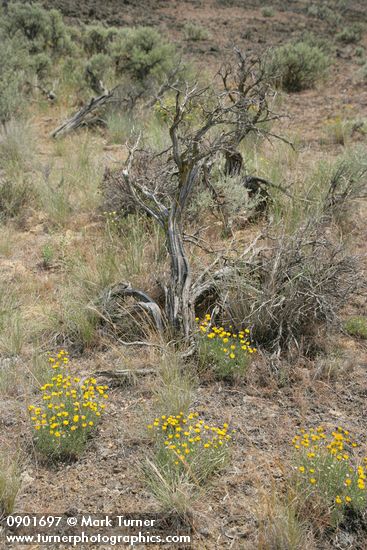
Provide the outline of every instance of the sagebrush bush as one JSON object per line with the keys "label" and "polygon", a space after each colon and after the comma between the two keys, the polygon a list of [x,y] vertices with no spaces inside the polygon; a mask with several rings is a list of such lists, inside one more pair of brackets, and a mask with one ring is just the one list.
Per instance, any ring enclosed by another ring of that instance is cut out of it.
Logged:
{"label": "sagebrush bush", "polygon": [[[357,147],[349,150],[332,164],[330,171],[326,171],[327,176],[326,183],[324,180],[324,194],[322,201],[324,212],[335,214],[339,220],[350,212],[354,206],[356,201],[367,197],[367,162],[363,147]],[[321,190],[323,186],[320,185]]]}
{"label": "sagebrush bush", "polygon": [[361,67],[359,71],[357,76],[359,81],[363,83],[367,82],[367,62],[365,62]]}
{"label": "sagebrush bush", "polygon": [[242,174],[235,176],[226,176],[222,171],[213,169],[211,175],[211,188],[200,186],[194,191],[188,210],[188,216],[190,220],[195,219],[204,212],[217,212],[217,216],[222,219],[224,225],[224,229],[228,229],[234,224],[246,221],[254,212],[261,199],[260,194],[253,198],[249,198],[249,193],[244,184],[244,179]]}
{"label": "sagebrush bush", "polygon": [[49,76],[51,71],[52,65],[52,60],[48,54],[44,53],[39,53],[31,57],[31,67],[39,79],[44,79]]}
{"label": "sagebrush bush", "polygon": [[307,14],[311,16],[315,17],[326,22],[333,27],[339,25],[342,20],[341,14],[336,11],[337,10],[331,8],[324,4],[313,4],[307,8]]}
{"label": "sagebrush bush", "polygon": [[106,79],[111,70],[112,62],[111,58],[106,54],[102,53],[98,53],[93,55],[88,59],[85,70],[86,80],[89,85],[93,88],[93,84],[96,80],[101,81],[105,84],[106,83]]}
{"label": "sagebrush bush", "polygon": [[24,105],[23,90],[29,74],[31,61],[26,47],[23,41],[16,38],[8,38],[0,28],[0,41],[1,45],[0,52],[0,124],[6,122],[14,115],[19,113]]}
{"label": "sagebrush bush", "polygon": [[274,9],[270,6],[266,6],[264,7],[263,7],[261,12],[264,18],[265,17],[273,17],[275,13]]}
{"label": "sagebrush bush", "polygon": [[276,85],[288,92],[297,92],[314,87],[317,82],[325,76],[330,62],[328,57],[319,47],[310,45],[304,42],[297,42],[280,46],[274,49],[268,63],[268,69],[269,77],[274,81]]}
{"label": "sagebrush bush", "polygon": [[58,55],[71,52],[72,45],[68,29],[64,23],[60,12],[55,9],[47,10],[37,3],[31,4],[24,4],[19,2],[9,3],[6,13],[2,17],[1,26],[9,37],[21,37],[25,39],[29,52],[32,54],[49,51],[54,54]]}
{"label": "sagebrush bush", "polygon": [[111,43],[118,33],[118,30],[113,27],[107,28],[101,25],[91,25],[86,27],[83,33],[83,42],[84,48],[89,55],[91,56],[95,54],[108,54]]}
{"label": "sagebrush bush", "polygon": [[184,25],[184,32],[186,40],[193,41],[197,41],[206,40],[210,38],[210,34],[208,30],[201,26],[197,24],[192,22],[189,22]]}
{"label": "sagebrush bush", "polygon": [[336,40],[345,44],[352,44],[357,43],[361,40],[362,36],[362,28],[360,25],[356,24],[355,25],[348,27],[346,27],[336,35]]}
{"label": "sagebrush bush", "polygon": [[365,51],[364,47],[360,46],[357,46],[355,49],[354,55],[358,58],[363,58],[365,54]]}
{"label": "sagebrush bush", "polygon": [[165,74],[175,66],[176,61],[175,48],[173,44],[165,42],[162,36],[156,29],[149,27],[132,27],[120,31],[111,46],[111,53],[114,60],[117,76],[128,74],[133,78],[139,81],[143,81],[150,77],[156,80],[162,80]]}

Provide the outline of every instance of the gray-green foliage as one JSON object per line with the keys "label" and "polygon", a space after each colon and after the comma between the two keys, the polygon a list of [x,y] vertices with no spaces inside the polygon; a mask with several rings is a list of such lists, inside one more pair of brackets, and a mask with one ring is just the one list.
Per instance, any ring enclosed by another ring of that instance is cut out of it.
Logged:
{"label": "gray-green foliage", "polygon": [[365,62],[361,67],[358,73],[358,80],[361,82],[367,82],[367,62]]}
{"label": "gray-green foliage", "polygon": [[92,56],[88,61],[86,65],[86,79],[88,84],[91,84],[93,79],[96,79],[104,82],[109,72],[111,72],[111,58],[107,54],[101,53],[97,53]]}
{"label": "gray-green foliage", "polygon": [[46,10],[39,3],[29,4],[25,4],[18,2],[9,4],[6,14],[2,14],[0,25],[9,38],[21,38],[25,39],[29,52],[33,54],[46,51],[56,55],[70,52],[72,48],[69,32],[63,21],[61,13],[56,9]]}
{"label": "gray-green foliage", "polygon": [[108,54],[111,43],[116,36],[118,32],[118,30],[112,27],[108,28],[102,26],[102,25],[97,24],[93,25],[87,26],[83,34],[83,43],[85,51],[90,55],[99,54]]}
{"label": "gray-green foliage", "polygon": [[307,15],[312,16],[324,21],[333,27],[337,26],[342,20],[341,14],[336,10],[331,8],[324,4],[313,4],[307,8]]}
{"label": "gray-green foliage", "polygon": [[336,36],[336,39],[340,42],[344,43],[345,44],[349,44],[356,43],[360,41],[362,37],[362,28],[359,24],[355,24],[355,25],[343,28]]}
{"label": "gray-green foliage", "polygon": [[41,52],[31,57],[31,61],[30,65],[32,69],[39,79],[43,79],[47,77],[50,73],[52,66],[52,61],[50,57],[45,53]]}
{"label": "gray-green foliage", "polygon": [[141,81],[151,78],[158,81],[164,78],[165,74],[177,63],[174,45],[164,41],[160,33],[156,29],[142,26],[124,29],[119,32],[111,46],[111,53],[114,61],[117,76],[128,75],[134,79]]}
{"label": "gray-green foliage", "polygon": [[220,210],[222,214],[228,222],[236,218],[248,215],[251,210],[256,206],[254,202],[249,199],[248,193],[244,185],[242,176],[232,177],[226,176],[220,171],[215,171],[212,175],[212,189],[204,187],[200,189],[193,195],[189,210],[189,216],[194,218],[206,211],[214,211],[218,209],[218,205],[220,205]]}
{"label": "gray-green foliage", "polygon": [[367,339],[367,318],[362,316],[353,316],[346,320],[344,324],[344,328],[348,334],[364,339]]}
{"label": "gray-green foliage", "polygon": [[9,38],[0,30],[0,90],[0,123],[7,121],[10,117],[21,109],[23,103],[22,90],[26,81],[30,66],[30,59],[26,48],[23,42],[15,38]]}
{"label": "gray-green foliage", "polygon": [[184,25],[184,32],[186,40],[195,41],[206,40],[210,38],[210,34],[208,30],[205,28],[197,24],[192,22],[189,22]]}
{"label": "gray-green foliage", "polygon": [[274,81],[276,85],[288,92],[295,92],[314,87],[318,80],[325,76],[330,62],[328,57],[319,47],[311,45],[305,42],[297,42],[285,44],[274,49],[268,63],[268,69],[269,75]]}

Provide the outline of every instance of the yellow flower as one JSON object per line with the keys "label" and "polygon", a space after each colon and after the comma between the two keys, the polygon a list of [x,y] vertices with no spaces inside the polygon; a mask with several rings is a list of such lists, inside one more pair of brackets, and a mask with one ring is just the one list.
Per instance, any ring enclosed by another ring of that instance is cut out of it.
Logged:
{"label": "yellow flower", "polygon": [[235,357],[235,354],[233,353],[232,353],[228,356],[232,359],[236,358]]}
{"label": "yellow flower", "polygon": [[345,499],[346,502],[349,503],[353,500],[352,499],[350,496],[346,496]]}
{"label": "yellow flower", "polygon": [[297,469],[302,473],[306,472],[305,471],[305,467],[301,466]]}
{"label": "yellow flower", "polygon": [[310,478],[310,480],[309,480],[311,484],[316,484],[316,482],[317,482],[315,478]]}
{"label": "yellow flower", "polygon": [[338,494],[335,499],[335,501],[337,504],[341,504],[342,502],[342,500],[340,496]]}

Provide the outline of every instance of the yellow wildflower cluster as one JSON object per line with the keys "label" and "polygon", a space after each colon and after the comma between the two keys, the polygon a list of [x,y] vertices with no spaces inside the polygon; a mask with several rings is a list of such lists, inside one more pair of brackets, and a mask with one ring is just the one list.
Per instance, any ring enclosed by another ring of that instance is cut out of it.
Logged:
{"label": "yellow wildflower cluster", "polygon": [[56,357],[50,356],[49,361],[53,376],[40,388],[43,404],[39,406],[29,405],[29,410],[34,429],[46,433],[53,438],[66,438],[77,432],[88,431],[95,426],[105,407],[104,400],[108,398],[106,391],[108,387],[104,385],[98,385],[96,379],[92,377],[83,380],[79,377],[72,374],[69,362],[68,353],[61,349]]}
{"label": "yellow wildflower cluster", "polygon": [[201,419],[199,419],[199,415],[196,411],[191,413],[186,416],[181,412],[175,416],[169,416],[163,415],[155,419],[153,423],[147,426],[149,430],[156,430],[157,433],[163,436],[163,443],[167,450],[174,455],[174,464],[187,463],[199,453],[218,450],[226,446],[231,439],[231,435],[228,434],[228,424],[224,423],[222,427],[211,426]]}
{"label": "yellow wildflower cluster", "polygon": [[324,427],[320,426],[315,429],[312,428],[308,431],[302,429],[292,440],[292,444],[297,453],[297,464],[296,468],[299,482],[304,489],[306,485],[312,486],[324,498],[338,506],[349,505],[359,509],[367,504],[366,482],[367,468],[367,457],[361,461],[358,457],[356,451],[359,446],[354,440],[349,431],[340,426],[330,432],[325,431]]}
{"label": "yellow wildflower cluster", "polygon": [[210,323],[211,317],[208,313],[200,323],[199,317],[195,319],[199,324],[199,329],[201,333],[206,335],[209,340],[215,340],[221,344],[221,351],[231,359],[236,359],[236,354],[245,352],[251,354],[255,353],[257,349],[251,345],[249,340],[250,330],[247,328],[237,333],[227,331],[222,327],[213,326],[211,322]]}
{"label": "yellow wildflower cluster", "polygon": [[228,332],[224,327],[217,327],[211,323],[211,317],[208,313],[203,320],[196,318],[201,336],[199,351],[202,363],[214,363],[218,374],[223,378],[237,374],[242,374],[246,371],[252,355],[256,353],[257,349],[251,344],[250,337],[250,330],[247,328],[238,332],[233,332],[231,325]]}

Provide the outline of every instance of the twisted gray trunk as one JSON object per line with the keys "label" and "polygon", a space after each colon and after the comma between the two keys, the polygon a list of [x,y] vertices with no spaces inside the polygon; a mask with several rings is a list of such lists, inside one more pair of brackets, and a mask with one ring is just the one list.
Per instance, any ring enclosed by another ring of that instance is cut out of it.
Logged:
{"label": "twisted gray trunk", "polygon": [[188,261],[183,242],[182,224],[182,216],[193,187],[196,181],[200,168],[196,164],[195,166],[183,169],[180,178],[179,192],[175,202],[169,211],[166,230],[166,242],[171,264],[171,276],[169,284],[166,291],[166,313],[169,323],[173,328],[176,333],[183,335],[185,339],[188,339],[191,332],[194,316],[193,305],[190,300],[192,279],[190,266]]}

